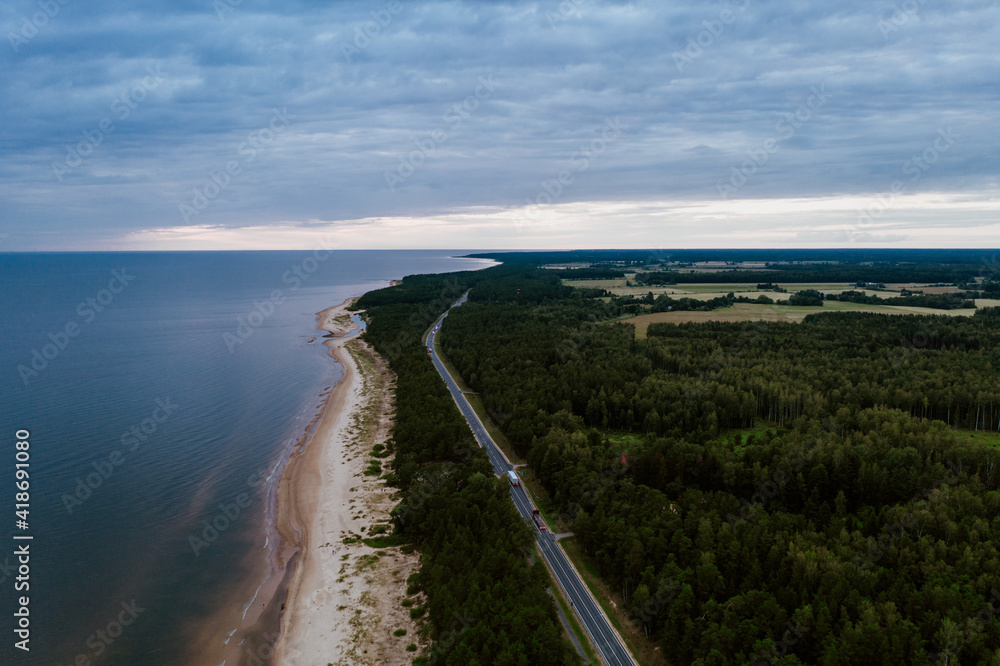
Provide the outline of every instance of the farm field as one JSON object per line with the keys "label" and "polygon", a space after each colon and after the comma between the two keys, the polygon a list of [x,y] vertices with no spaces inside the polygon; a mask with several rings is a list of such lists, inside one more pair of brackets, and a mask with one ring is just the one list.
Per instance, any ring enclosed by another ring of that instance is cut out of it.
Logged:
{"label": "farm field", "polygon": [[885,289],[897,291],[904,288],[909,289],[915,289],[927,294],[959,293],[965,291],[953,285],[945,286],[922,286],[911,283],[905,284],[887,284]]}
{"label": "farm field", "polygon": [[664,294],[679,298],[684,297],[706,300],[724,296],[730,292],[752,298],[765,295],[776,301],[787,300],[792,293],[807,289],[813,289],[825,293],[840,293],[853,290],[862,291],[869,295],[880,295],[884,297],[896,295],[897,289],[888,289],[880,291],[857,289],[846,283],[789,283],[779,285],[789,293],[757,290],[756,284],[743,283],[737,284],[698,283],[664,286],[628,286],[627,282],[633,279],[634,275],[626,274],[626,278],[585,280],[562,280],[565,285],[580,288],[599,288],[607,290],[616,296],[644,296],[651,292],[656,296]]}
{"label": "farm field", "polygon": [[636,327],[636,339],[645,339],[648,325],[661,322],[676,323],[718,321],[734,322],[747,321],[770,321],[801,322],[807,315],[821,312],[850,311],[895,314],[932,314],[953,316],[972,315],[975,311],[971,309],[939,310],[928,308],[880,305],[866,305],[835,301],[828,301],[822,306],[797,306],[738,303],[729,308],[723,308],[711,311],[684,311],[655,313],[619,320],[625,323],[631,323]]}

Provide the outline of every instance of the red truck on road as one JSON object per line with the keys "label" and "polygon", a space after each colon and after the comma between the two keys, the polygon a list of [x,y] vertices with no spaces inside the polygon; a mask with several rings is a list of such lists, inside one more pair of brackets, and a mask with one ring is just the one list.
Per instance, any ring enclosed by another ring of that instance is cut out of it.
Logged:
{"label": "red truck on road", "polygon": [[547,529],[538,509],[533,509],[532,518],[534,522],[540,531],[544,531]]}

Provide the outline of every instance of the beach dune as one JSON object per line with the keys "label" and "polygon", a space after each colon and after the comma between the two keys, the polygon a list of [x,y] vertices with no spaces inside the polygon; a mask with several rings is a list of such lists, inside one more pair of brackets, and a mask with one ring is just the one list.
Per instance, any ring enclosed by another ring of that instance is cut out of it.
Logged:
{"label": "beach dune", "polygon": [[324,340],[334,358],[344,367],[343,377],[326,396],[319,419],[306,443],[290,457],[278,486],[278,530],[284,545],[283,552],[298,552],[286,597],[273,662],[279,666],[312,666],[316,664],[409,664],[416,653],[406,651],[407,644],[418,643],[415,624],[403,604],[408,576],[417,569],[418,555],[402,553],[398,548],[371,548],[360,540],[389,522],[394,492],[383,484],[371,463],[385,460],[370,456],[373,446],[385,443],[391,427],[392,377],[384,361],[357,337],[344,337],[357,327],[349,320],[348,302],[319,313],[316,327],[333,335]]}

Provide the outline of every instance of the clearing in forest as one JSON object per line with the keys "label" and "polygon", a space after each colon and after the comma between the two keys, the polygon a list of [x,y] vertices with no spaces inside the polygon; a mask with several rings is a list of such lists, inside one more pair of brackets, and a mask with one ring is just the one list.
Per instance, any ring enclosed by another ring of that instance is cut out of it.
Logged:
{"label": "clearing in forest", "polygon": [[753,321],[770,321],[801,322],[807,315],[821,312],[848,311],[893,314],[930,314],[954,316],[972,316],[976,310],[968,309],[943,310],[930,308],[883,305],[868,305],[837,301],[826,301],[823,306],[798,306],[737,303],[730,307],[707,311],[674,311],[649,314],[620,320],[635,325],[637,339],[644,339],[649,325],[653,323],[676,323],[718,321],[730,322]]}

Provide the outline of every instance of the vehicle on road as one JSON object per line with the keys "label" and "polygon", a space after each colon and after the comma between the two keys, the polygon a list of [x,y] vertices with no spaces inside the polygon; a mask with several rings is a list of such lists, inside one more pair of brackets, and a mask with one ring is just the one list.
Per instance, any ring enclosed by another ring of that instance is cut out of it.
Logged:
{"label": "vehicle on road", "polygon": [[519,486],[520,482],[518,477],[515,471],[511,470],[507,472],[508,479],[513,487]]}
{"label": "vehicle on road", "polygon": [[[593,640],[601,656],[601,662],[613,666],[635,666],[635,662],[629,654],[596,601],[588,595],[584,584],[555,540],[548,537],[548,529],[538,509],[534,508],[525,492],[512,492],[511,497],[519,512],[526,517],[530,514],[539,532],[535,537],[541,555],[551,568],[563,589],[567,591],[571,607]],[[435,366],[478,441],[487,451],[497,477],[507,474],[510,480],[510,465],[477,418],[470,404],[446,369],[442,367],[439,358],[433,358]],[[454,305],[460,305],[466,301],[467,294]],[[436,356],[431,348],[427,350],[430,355]],[[433,337],[429,337],[428,345],[433,344]],[[576,607],[575,601],[580,601],[580,608]]]}

